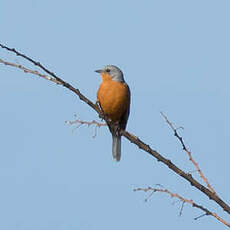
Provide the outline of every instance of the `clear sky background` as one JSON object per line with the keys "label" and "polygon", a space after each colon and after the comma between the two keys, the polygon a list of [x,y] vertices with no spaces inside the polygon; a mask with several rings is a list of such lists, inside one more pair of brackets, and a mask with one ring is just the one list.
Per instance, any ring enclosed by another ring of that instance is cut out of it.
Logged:
{"label": "clear sky background", "polygon": [[[222,0],[173,0],[133,1],[129,0],[65,1],[43,0],[0,0],[0,25],[1,31],[0,42],[15,48],[42,63],[60,77],[72,84],[93,101],[96,101],[96,93],[101,80],[94,70],[109,64],[118,65],[123,71],[132,93],[131,111],[127,130],[135,134],[188,173],[194,170],[182,148],[161,116],[160,111],[164,112],[175,125],[185,127],[180,132],[201,168],[223,200],[230,204],[229,162],[230,122],[229,92],[230,80],[230,34],[229,30],[230,14],[230,2]],[[65,124],[65,120],[74,120],[75,113],[80,119],[90,121],[98,118],[96,113],[73,94],[62,87],[12,68],[0,65],[1,84],[0,97],[1,112],[0,127],[0,229],[9,230],[38,230],[147,229],[227,229],[211,217],[203,217],[196,221],[192,219],[203,213],[185,204],[182,216],[179,217],[181,203],[173,204],[173,200],[165,194],[155,194],[145,203],[146,194],[139,192],[132,192],[134,188],[161,184],[172,191],[191,199],[217,213],[229,221],[229,216],[205,196],[153,158],[123,138],[122,143],[122,159],[118,164],[112,160],[111,145],[111,135],[105,126],[99,129],[94,139],[94,127],[82,127],[78,129]],[[34,66],[0,48],[0,58],[36,69]],[[193,171],[193,176],[199,180],[199,176]]]}

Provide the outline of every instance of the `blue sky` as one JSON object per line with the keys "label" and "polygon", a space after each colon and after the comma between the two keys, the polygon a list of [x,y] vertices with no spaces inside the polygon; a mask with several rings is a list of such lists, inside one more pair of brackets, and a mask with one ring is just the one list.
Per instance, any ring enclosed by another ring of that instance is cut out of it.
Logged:
{"label": "blue sky", "polygon": [[[117,64],[123,71],[132,93],[131,111],[127,129],[145,141],[184,170],[188,172],[194,170],[173,134],[160,115],[160,111],[164,112],[175,125],[185,127],[181,133],[201,168],[223,200],[229,203],[230,186],[228,180],[229,166],[230,114],[229,103],[230,67],[229,1],[196,0],[192,1],[181,0],[147,1],[101,1],[85,1],[23,0],[19,1],[1,0],[0,8],[1,43],[15,48],[42,63],[60,77],[72,84],[94,102],[101,78],[93,71],[107,64]],[[0,71],[1,81],[0,102],[1,106],[0,159],[0,229],[46,230],[83,229],[139,229],[156,228],[167,229],[171,228],[184,229],[226,229],[211,217],[204,217],[196,221],[192,219],[203,213],[185,204],[183,215],[179,218],[180,203],[172,204],[173,200],[164,194],[154,194],[149,201],[145,202],[146,194],[133,192],[134,188],[160,184],[216,212],[227,220],[229,216],[202,194],[154,159],[123,138],[121,163],[117,163],[112,160],[111,145],[111,135],[105,127],[99,129],[94,139],[94,127],[82,127],[78,129],[65,124],[65,120],[73,120],[75,113],[80,119],[89,121],[98,118],[94,111],[84,104],[72,93],[64,88],[9,67],[1,66]],[[0,58],[37,69],[29,63],[1,49]],[[194,178],[200,179],[197,174],[193,173]]]}

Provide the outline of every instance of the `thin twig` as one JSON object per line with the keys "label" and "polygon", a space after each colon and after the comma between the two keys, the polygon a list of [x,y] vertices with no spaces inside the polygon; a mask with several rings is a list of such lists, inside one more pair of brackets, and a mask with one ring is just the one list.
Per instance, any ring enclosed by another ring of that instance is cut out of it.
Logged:
{"label": "thin twig", "polygon": [[1,59],[0,58],[0,63],[10,66],[18,68],[22,70],[26,73],[30,73],[36,75],[45,79],[53,82],[57,84],[61,84],[61,82],[59,82],[56,78],[48,76],[49,75],[42,74],[39,72],[38,71],[29,69],[19,64],[17,64],[5,61]]}
{"label": "thin twig", "polygon": [[185,201],[183,201],[181,207],[179,214],[179,216],[182,216],[183,209],[184,207]]}
{"label": "thin twig", "polygon": [[105,123],[101,123],[94,120],[90,122],[89,121],[85,121],[77,119],[73,121],[66,121],[66,123],[70,125],[77,124],[79,125],[75,128],[79,128],[82,125],[87,125],[88,127],[92,125],[95,125],[95,132],[93,136],[93,138],[95,138],[97,134],[97,128],[99,128],[103,126],[107,126],[107,124]]}
{"label": "thin twig", "polygon": [[194,218],[194,220],[197,220],[207,215],[206,214],[205,212],[204,214],[200,215],[199,216]]}
{"label": "thin twig", "polygon": [[[209,215],[212,216],[222,223],[230,228],[230,223],[229,223],[222,218],[220,217],[214,212],[209,211],[208,209],[196,203],[192,200],[191,199],[187,199],[176,193],[174,193],[167,189],[162,189],[156,188],[149,187],[145,188],[138,188],[134,189],[134,191],[138,191],[151,192],[151,194],[156,193],[154,192],[159,192],[169,194],[172,198],[176,198],[180,200],[182,203],[182,207],[180,211],[180,216],[183,208],[183,204],[186,203],[190,204],[191,205],[196,208],[200,209],[200,210],[204,211],[205,214],[201,216]],[[195,219],[197,219],[196,217]]]}
{"label": "thin twig", "polygon": [[196,169],[200,176],[212,193],[216,194],[215,190],[214,189],[210,184],[207,179],[204,175],[200,168],[198,164],[194,159],[192,156],[191,151],[189,151],[184,142],[182,137],[180,136],[179,135],[176,128],[173,125],[168,119],[166,115],[162,112],[161,113],[161,114],[165,120],[168,125],[170,126],[174,133],[174,135],[180,142],[183,148],[183,149],[187,154],[189,158],[189,159],[192,163]]}
{"label": "thin twig", "polygon": [[66,121],[67,124],[71,125],[75,124],[79,124],[83,125],[84,124],[89,126],[92,125],[96,125],[98,127],[107,126],[107,124],[105,123],[101,123],[94,120],[90,121],[92,122],[86,121],[84,121],[82,120],[77,119],[73,121]]}

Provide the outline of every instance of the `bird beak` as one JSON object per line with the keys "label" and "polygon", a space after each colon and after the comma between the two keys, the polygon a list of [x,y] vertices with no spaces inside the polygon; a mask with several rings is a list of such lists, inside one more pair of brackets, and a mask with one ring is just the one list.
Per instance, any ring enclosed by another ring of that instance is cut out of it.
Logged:
{"label": "bird beak", "polygon": [[95,70],[95,72],[100,73],[104,72],[102,71],[104,70]]}

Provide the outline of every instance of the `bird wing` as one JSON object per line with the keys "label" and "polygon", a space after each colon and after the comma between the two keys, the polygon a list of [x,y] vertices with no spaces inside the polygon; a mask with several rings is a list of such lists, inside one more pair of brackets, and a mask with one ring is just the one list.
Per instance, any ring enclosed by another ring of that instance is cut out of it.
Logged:
{"label": "bird wing", "polygon": [[124,113],[121,118],[120,124],[121,128],[125,130],[129,116],[130,110],[131,92],[130,94],[130,91],[129,86],[125,83],[128,90],[128,98],[127,103],[128,103],[126,111]]}

